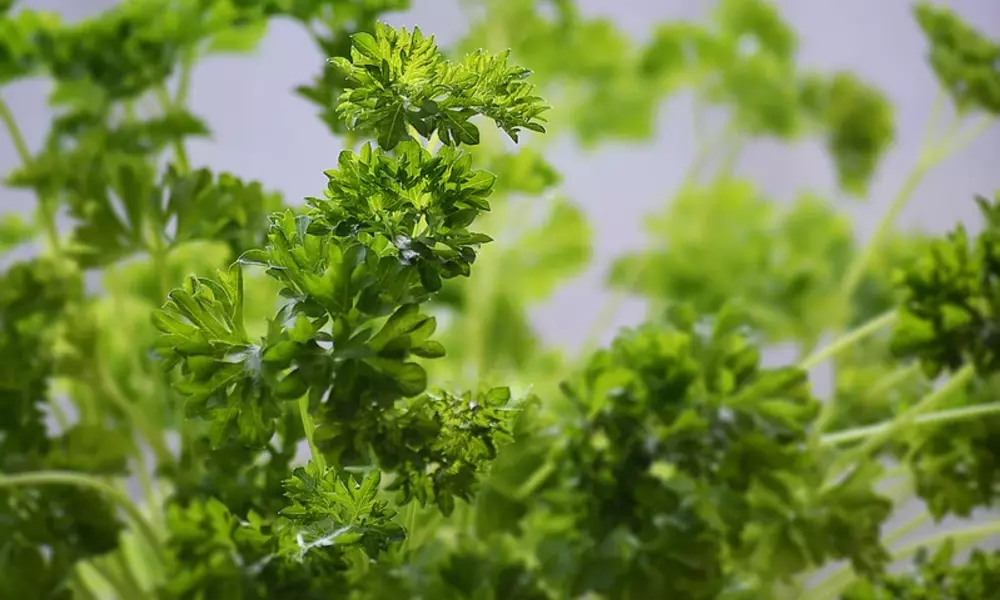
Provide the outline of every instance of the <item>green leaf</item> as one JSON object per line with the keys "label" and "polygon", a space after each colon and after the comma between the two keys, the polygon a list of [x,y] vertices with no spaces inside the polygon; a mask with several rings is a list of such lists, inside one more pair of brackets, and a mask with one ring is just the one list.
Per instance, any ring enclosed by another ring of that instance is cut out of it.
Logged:
{"label": "green leaf", "polygon": [[[528,71],[508,65],[506,53],[492,56],[480,51],[456,63],[449,62],[438,49],[432,38],[426,38],[417,30],[396,29],[379,25],[373,34],[359,33],[352,36],[351,62],[334,59],[337,68],[347,79],[347,89],[340,95],[337,112],[350,129],[373,135],[384,149],[391,150],[408,137],[408,123],[427,139],[435,132],[445,145],[478,144],[479,129],[468,120],[475,115],[482,115],[492,120],[516,142],[520,129],[544,132],[541,115],[547,109],[525,80]],[[408,107],[420,107],[412,112]],[[447,88],[448,94],[439,93]]]}
{"label": "green leaf", "polygon": [[352,46],[364,56],[371,59],[378,59],[382,56],[380,47],[378,41],[370,34],[366,32],[362,32],[351,35]]}
{"label": "green leaf", "polygon": [[401,307],[389,318],[380,330],[368,343],[369,347],[377,352],[398,338],[409,334],[425,323],[431,320],[431,317],[420,313],[419,305],[409,304]]}
{"label": "green leaf", "polygon": [[951,96],[960,111],[965,112],[978,109],[994,115],[1000,115],[1000,71],[997,67],[997,62],[1000,58],[1000,43],[965,22],[954,10],[927,2],[919,2],[913,7],[917,22],[930,43],[929,61],[941,85]]}
{"label": "green leaf", "polygon": [[257,49],[261,42],[266,37],[268,30],[268,20],[260,19],[244,23],[236,27],[232,27],[220,30],[211,36],[207,48],[207,53],[232,54],[245,54],[250,53]]}
{"label": "green leaf", "polygon": [[31,240],[35,234],[34,228],[19,213],[8,213],[0,217],[0,253],[7,252],[15,247]]}

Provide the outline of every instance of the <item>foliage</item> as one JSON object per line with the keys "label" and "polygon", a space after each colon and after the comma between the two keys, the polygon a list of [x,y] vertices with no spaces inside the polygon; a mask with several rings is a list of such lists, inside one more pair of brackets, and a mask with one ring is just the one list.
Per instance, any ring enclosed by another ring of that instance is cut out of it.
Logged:
{"label": "foliage", "polygon": [[[54,116],[41,144],[31,149],[2,99],[0,112],[21,162],[5,183],[35,196],[37,214],[0,217],[0,320],[0,597],[222,599],[292,598],[537,600],[653,597],[716,600],[986,598],[995,593],[998,555],[974,547],[1000,530],[991,518],[900,547],[896,541],[913,526],[947,517],[970,519],[1000,499],[998,372],[1000,195],[979,197],[982,227],[959,226],[945,236],[899,230],[894,221],[924,174],[974,137],[969,117],[991,126],[999,113],[998,45],[946,9],[920,2],[913,15],[929,41],[928,61],[956,115],[945,137],[931,140],[871,241],[856,241],[846,212],[826,196],[866,197],[881,159],[896,137],[893,106],[874,86],[847,72],[810,72],[798,65],[796,33],[765,0],[724,0],[703,23],[658,23],[647,43],[635,44],[609,19],[590,17],[570,0],[481,0],[468,35],[449,50],[421,32],[384,23],[406,0],[127,0],[97,16],[67,25],[54,15],[0,3],[0,85],[40,76],[52,79]],[[586,146],[648,140],[662,102],[684,89],[695,93],[700,148],[684,181],[648,223],[649,245],[612,263],[608,286],[647,301],[647,321],[573,357],[545,342],[530,313],[590,265],[598,227],[568,195],[543,143],[522,133],[568,132]],[[211,129],[188,104],[191,70],[207,55],[252,52],[276,18],[298,24],[329,60],[296,92],[316,107],[322,125],[345,141],[322,194],[289,206],[263,182],[191,166],[185,146]],[[777,205],[734,165],[747,142],[817,140],[830,155],[838,190],[802,190],[788,206]],[[801,355],[794,364],[770,365],[761,357],[776,343],[795,344]],[[915,521],[887,534],[890,519],[912,497],[924,503]],[[834,374],[828,394],[814,384],[812,369],[829,363]],[[721,109],[728,119],[718,133],[704,125],[704,111]]]}

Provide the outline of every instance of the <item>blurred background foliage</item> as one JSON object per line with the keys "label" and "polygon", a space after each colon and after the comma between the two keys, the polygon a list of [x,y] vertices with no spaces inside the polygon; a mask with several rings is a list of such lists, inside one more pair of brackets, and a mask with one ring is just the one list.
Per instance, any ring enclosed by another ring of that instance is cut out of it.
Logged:
{"label": "blurred background foliage", "polygon": [[[568,373],[580,373],[579,403],[599,402],[602,374],[643,360],[680,361],[675,340],[655,327],[675,327],[707,345],[690,352],[700,361],[713,352],[739,364],[738,351],[720,341],[739,337],[722,325],[704,340],[674,309],[681,300],[698,316],[739,308],[767,346],[790,345],[804,358],[828,335],[872,320],[900,302],[893,273],[927,253],[931,237],[900,228],[897,217],[928,170],[959,152],[1000,114],[1000,59],[996,43],[975,32],[949,12],[920,3],[913,19],[929,39],[928,60],[944,91],[934,118],[945,134],[929,140],[872,241],[858,241],[847,205],[869,199],[875,174],[899,135],[894,107],[875,83],[850,72],[809,70],[798,63],[796,34],[773,5],[762,0],[719,0],[705,21],[657,23],[648,39],[638,43],[607,18],[586,15],[572,0],[462,0],[472,25],[447,52],[511,48],[512,60],[531,69],[549,105],[551,138],[514,147],[491,130],[472,151],[477,164],[499,176],[490,214],[479,229],[497,241],[484,247],[472,279],[450,279],[431,306],[447,356],[428,367],[432,379],[467,389],[494,382],[548,400],[554,412],[575,410],[558,388]],[[6,213],[0,221],[0,249],[15,257],[58,212],[66,232],[48,231],[42,240],[72,259],[69,264],[34,256],[30,273],[10,266],[0,283],[0,324],[17,329],[3,338],[0,380],[26,396],[5,392],[4,419],[26,414],[13,407],[55,377],[67,411],[55,442],[2,437],[0,472],[46,467],[122,475],[134,439],[119,424],[131,419],[182,497],[224,496],[231,511],[268,504],[245,489],[252,482],[276,479],[296,449],[273,448],[263,456],[237,452],[199,467],[199,441],[172,438],[184,411],[147,352],[157,337],[148,315],[188,273],[207,275],[263,242],[268,214],[282,206],[302,206],[250,179],[206,170],[160,176],[167,156],[187,170],[189,142],[210,135],[212,127],[190,110],[191,69],[210,56],[253,53],[276,18],[298,24],[323,56],[347,56],[351,35],[410,7],[406,0],[127,0],[96,16],[74,22],[7,2],[0,25],[0,86],[43,74],[55,81],[49,100],[56,115],[37,151],[21,139],[5,104],[0,114],[12,132],[21,163],[6,179],[7,186],[35,194],[38,214]],[[442,580],[428,585],[422,597],[543,598],[542,590],[515,589],[477,596],[493,582],[521,581],[504,570],[521,563],[544,569],[567,589],[617,589],[616,599],[665,590],[686,590],[690,599],[715,597],[723,592],[698,580],[719,580],[730,565],[713,565],[716,547],[684,547],[698,566],[684,580],[666,584],[649,574],[663,565],[629,563],[628,539],[587,551],[555,508],[529,511],[524,495],[543,490],[553,507],[586,511],[567,499],[566,473],[534,491],[523,480],[548,461],[530,438],[499,462],[476,510],[461,507],[450,520],[426,508],[410,515],[428,563],[441,562]],[[593,265],[596,228],[545,156],[560,135],[586,148],[643,144],[652,139],[663,103],[684,92],[693,95],[698,147],[681,185],[646,219],[644,248],[615,257],[605,277],[613,298],[577,348],[546,343],[531,312]],[[933,381],[914,366],[890,359],[888,335],[875,335],[835,359],[828,400],[839,408],[827,417],[833,431],[883,421],[927,393]],[[916,462],[911,484],[935,518],[989,504],[993,497],[960,482],[974,468],[991,491],[1000,457],[986,424],[957,447],[944,443],[949,433],[899,443],[898,453]],[[836,175],[836,190],[801,190],[791,204],[778,204],[735,165],[745,148],[759,140],[821,142]],[[36,523],[34,534],[52,547],[59,567],[32,566],[31,577],[56,579],[79,558],[90,558],[106,580],[130,572],[108,555],[118,531],[97,506],[73,524]],[[766,580],[771,571],[805,572],[836,559],[849,559],[861,573],[882,559],[849,549],[814,557],[802,546],[779,557],[744,543],[725,546]],[[839,528],[858,537],[888,509],[847,484],[820,499],[816,528]],[[361,140],[345,130],[333,110],[345,82],[335,67],[319,65],[315,78],[295,89],[334,136],[355,147]],[[643,299],[649,324],[591,358],[625,298]],[[246,281],[248,319],[264,335],[277,287],[264,276]],[[645,499],[605,477],[593,482],[604,511],[630,510],[641,517]],[[588,474],[605,467],[589,453],[585,429],[567,432],[561,448]],[[94,498],[82,492],[17,499],[77,515]],[[756,488],[726,519],[767,522],[768,492]],[[996,378],[972,383],[955,405],[980,403],[996,389]],[[417,578],[385,578],[379,594],[414,597]],[[612,444],[624,449],[636,435],[623,416]],[[30,590],[3,574],[4,596],[32,598]],[[780,468],[811,474],[807,459],[782,455]],[[196,515],[224,529],[226,520],[207,507]],[[723,484],[707,476],[691,484],[713,493]],[[805,498],[819,482],[804,477],[795,487]],[[780,597],[804,597],[794,588],[768,590]],[[614,524],[590,522],[595,539]],[[786,435],[798,436],[803,424],[793,419]],[[808,413],[810,396],[794,395]],[[178,443],[191,452],[172,459]],[[521,426],[544,437],[530,420]]]}

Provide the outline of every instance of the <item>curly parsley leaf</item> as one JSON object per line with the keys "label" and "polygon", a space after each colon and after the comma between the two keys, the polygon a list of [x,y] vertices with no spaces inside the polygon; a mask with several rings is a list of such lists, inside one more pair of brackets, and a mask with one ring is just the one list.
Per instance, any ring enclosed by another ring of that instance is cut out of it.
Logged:
{"label": "curly parsley leaf", "polygon": [[933,377],[945,370],[955,370],[970,361],[981,374],[991,374],[1000,369],[1000,355],[997,351],[1000,328],[997,316],[1000,312],[1000,194],[993,201],[978,196],[977,200],[986,226],[973,240],[963,226],[959,226],[943,240],[938,240],[913,264],[899,272],[899,281],[905,294],[893,342],[893,350],[898,356],[918,358],[928,375]]}
{"label": "curly parsley leaf", "polygon": [[963,111],[977,109],[994,114],[1000,114],[1000,44],[965,22],[952,9],[920,1],[913,7],[917,22],[930,43],[929,61],[943,87],[948,91],[958,108]]}
{"label": "curly parsley leaf", "polygon": [[406,29],[395,30],[380,23],[376,25],[374,34],[360,33],[354,35],[350,61],[342,56],[331,60],[347,75],[347,89],[340,98],[338,113],[351,129],[375,132],[380,146],[386,150],[393,150],[398,143],[410,139],[409,126],[426,139],[435,133],[442,142],[449,145],[477,145],[480,139],[479,128],[469,120],[478,114],[489,118],[516,142],[521,128],[544,133],[541,115],[547,108],[525,80],[531,74],[527,69],[508,65],[506,53],[492,55],[483,51],[470,54],[460,62],[452,63],[443,57],[432,38],[425,38],[418,28],[409,33]]}
{"label": "curly parsley leaf", "polygon": [[961,600],[970,600],[989,597],[1000,588],[1000,553],[975,549],[968,560],[956,565],[954,561],[957,550],[953,542],[947,542],[931,554],[926,548],[919,553],[911,571],[870,580],[862,580],[855,584],[842,596],[842,600],[928,600],[942,598]]}

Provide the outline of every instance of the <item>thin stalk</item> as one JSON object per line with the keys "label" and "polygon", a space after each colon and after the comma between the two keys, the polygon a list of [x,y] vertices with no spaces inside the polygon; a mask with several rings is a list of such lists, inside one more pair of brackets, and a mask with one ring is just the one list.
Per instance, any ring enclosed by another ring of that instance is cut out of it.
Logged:
{"label": "thin stalk", "polygon": [[86,474],[68,471],[40,471],[5,475],[0,473],[0,488],[7,487],[57,485],[67,485],[90,489],[101,493],[107,496],[122,508],[138,531],[156,553],[159,560],[165,560],[165,551],[153,525],[127,495],[106,482]]}
{"label": "thin stalk", "polygon": [[733,126],[729,123],[708,138],[704,131],[706,125],[702,122],[704,118],[702,112],[696,108],[695,113],[697,140],[694,159],[687,169],[682,181],[685,187],[698,181],[699,177],[712,161],[722,151],[722,169],[728,169],[732,167],[742,150],[742,141],[737,138]]}
{"label": "thin stalk", "polygon": [[196,57],[196,48],[192,46],[188,48],[183,58],[179,75],[177,89],[171,105],[181,107],[186,106],[190,89],[190,84],[192,72]]}
{"label": "thin stalk", "polygon": [[50,398],[47,405],[51,414],[62,432],[68,429],[70,421],[66,413],[60,405],[56,398]]}
{"label": "thin stalk", "polygon": [[158,296],[161,301],[165,301],[171,290],[170,275],[170,270],[168,267],[168,249],[165,245],[163,240],[158,232],[150,231],[148,236],[147,251],[151,261],[153,269],[157,277],[157,288]]}
{"label": "thin stalk", "polygon": [[600,336],[614,320],[619,312],[627,297],[627,293],[621,290],[611,290],[610,296],[601,308],[596,318],[592,323],[586,335],[577,355],[580,360],[586,360],[600,344]]}
{"label": "thin stalk", "polygon": [[77,598],[81,600],[100,600],[95,593],[79,574],[75,572],[71,579],[70,588],[75,599]]}
{"label": "thin stalk", "polygon": [[[171,144],[174,152],[175,164],[178,171],[182,174],[187,173],[190,169],[190,165],[185,146],[182,140],[175,138]],[[174,100],[172,100],[166,87],[161,85],[156,88],[156,94],[161,106],[164,111],[169,111],[175,108]]]}
{"label": "thin stalk", "polygon": [[[704,168],[708,165],[716,151],[723,150],[723,158],[719,173],[728,176],[741,153],[745,145],[743,140],[735,139],[733,126],[727,125],[722,131],[709,138],[705,134],[704,111],[697,104],[694,110],[695,132],[697,141],[695,155],[682,178],[682,188],[695,184]],[[600,336],[614,320],[628,296],[630,290],[634,289],[646,266],[642,264],[636,270],[636,280],[623,290],[614,290],[600,310],[596,319],[591,326],[577,355],[584,361],[599,345]]]}
{"label": "thin stalk", "polygon": [[922,548],[935,548],[949,541],[954,541],[956,550],[966,548],[993,536],[1000,536],[1000,520],[977,525],[957,530],[942,532],[917,540],[892,553],[892,558],[896,561],[909,558],[916,554]]}
{"label": "thin stalk", "polygon": [[[151,473],[145,462],[146,457],[142,448],[139,448],[136,458],[136,471],[142,492],[144,504],[150,507],[158,507],[161,502],[158,485]],[[162,514],[154,510],[153,513],[157,516],[156,525],[161,526],[164,524],[162,520]]]}
{"label": "thin stalk", "polygon": [[989,115],[984,115],[963,131],[956,131],[948,143],[943,146],[934,157],[935,161],[939,161],[951,156],[962,149],[966,147],[983,134],[991,127],[997,123],[996,117]]}
{"label": "thin stalk", "polygon": [[[944,410],[917,416],[910,425],[944,424],[950,422],[967,420],[992,415],[1000,415],[1000,401],[984,404]],[[825,446],[839,446],[871,437],[880,433],[893,426],[895,421],[889,421],[868,426],[855,428],[822,436],[821,444]]]}
{"label": "thin stalk", "polygon": [[[31,154],[23,134],[7,102],[0,96],[0,120],[8,131],[19,159],[22,165],[28,165],[32,159]],[[40,192],[36,191],[38,207],[48,243],[53,252],[58,256],[62,250],[55,220],[55,215],[48,199],[41,196]]]}
{"label": "thin stalk", "polygon": [[957,117],[939,142],[935,143],[933,135],[941,105],[942,92],[939,93],[925,136],[922,149],[915,168],[906,179],[877,226],[875,231],[862,252],[858,254],[848,268],[840,289],[841,305],[844,311],[841,318],[849,318],[850,301],[871,262],[880,250],[882,244],[895,224],[897,219],[930,169],[963,149],[988,129],[996,120],[992,117],[986,117],[964,132],[960,131],[961,120]]}
{"label": "thin stalk", "polygon": [[24,164],[28,164],[32,158],[25,139],[7,102],[2,98],[0,98],[0,119],[8,131],[11,138],[20,161]]}
{"label": "thin stalk", "polygon": [[168,449],[160,428],[146,418],[146,414],[128,399],[108,371],[104,361],[96,361],[94,379],[91,383],[99,391],[115,406],[122,411],[150,446],[160,464],[169,464],[173,462],[173,456]]}
{"label": "thin stalk", "polygon": [[885,239],[893,228],[900,213],[909,202],[917,188],[933,165],[932,160],[923,157],[908,176],[879,222],[874,233],[863,250],[855,256],[853,261],[849,264],[839,292],[842,300],[840,305],[846,308],[842,319],[849,318],[849,311],[850,301],[872,261],[879,252]]}
{"label": "thin stalk", "polygon": [[[828,345],[811,354],[798,363],[801,369],[808,371],[848,349],[860,341],[893,324],[898,317],[896,311],[890,311],[865,323],[853,330],[839,337]],[[832,398],[822,404],[815,426],[815,431],[817,435],[821,434],[835,416],[837,405],[836,400]]]}
{"label": "thin stalk", "polygon": [[[469,354],[473,371],[467,375],[472,379],[480,379],[486,376],[491,365],[488,364],[488,349],[489,337],[494,328],[494,321],[497,305],[499,276],[503,268],[503,255],[498,252],[490,261],[478,261],[478,286],[476,292],[468,294],[468,305],[467,318]],[[493,212],[493,218],[500,222],[499,227],[503,228],[503,222],[507,219],[509,211],[507,206]]]}
{"label": "thin stalk", "polygon": [[699,176],[709,162],[713,148],[711,144],[700,144],[696,149],[694,159],[686,173],[683,180],[684,185],[689,185],[697,181]]}
{"label": "thin stalk", "polygon": [[545,483],[545,482],[556,470],[556,464],[551,460],[546,460],[514,493],[514,497],[518,499],[526,499]]}
{"label": "thin stalk", "polygon": [[876,230],[863,251],[856,255],[848,267],[840,288],[841,307],[845,312],[840,318],[849,318],[850,301],[869,265],[878,251],[882,241],[894,224],[898,214],[904,207],[931,166],[930,149],[934,145],[935,133],[940,119],[940,115],[946,97],[943,89],[938,89],[932,106],[931,113],[926,125],[917,165],[907,178],[878,224]]}
{"label": "thin stalk", "polygon": [[298,405],[300,416],[311,456],[311,460],[322,469],[326,469],[325,457],[320,451],[314,440],[315,424],[309,412],[309,395],[304,395],[299,398]]}
{"label": "thin stalk", "polygon": [[[951,394],[956,392],[974,376],[975,370],[972,365],[967,365],[957,372],[946,382],[940,387],[927,395],[900,415],[877,430],[867,433],[859,438],[864,440],[862,444],[853,448],[840,457],[834,469],[850,464],[856,460],[862,460],[883,445],[899,432],[913,425],[920,415],[932,410],[942,401],[948,398]],[[841,432],[838,437],[842,438],[846,436],[847,432]]]}
{"label": "thin stalk", "polygon": [[[1000,522],[973,527],[955,532],[943,532],[907,545],[891,553],[894,562],[911,557],[922,547],[935,547],[950,539],[956,541],[965,546],[974,544],[992,535],[1000,534]],[[833,571],[815,586],[808,590],[803,600],[832,600],[850,584],[855,576],[849,565],[844,565]],[[931,518],[929,513],[923,511],[886,536],[885,544],[890,545],[927,523]]]}
{"label": "thin stalk", "polygon": [[909,469],[907,465],[903,464],[898,464],[887,470],[881,477],[879,482],[880,484],[892,479],[902,477],[902,481],[896,482],[878,490],[879,494],[888,499],[892,502],[893,506],[897,506],[912,495],[912,479],[909,475]]}
{"label": "thin stalk", "polygon": [[737,162],[742,154],[746,144],[745,140],[733,140],[727,145],[718,170],[717,175],[724,177],[730,176],[735,169]]}
{"label": "thin stalk", "polygon": [[879,379],[875,383],[864,395],[865,398],[880,398],[881,396],[913,376],[919,374],[921,370],[920,364],[915,362],[896,370]]}
{"label": "thin stalk", "polygon": [[145,591],[141,583],[134,572],[123,551],[121,548],[118,552],[114,552],[111,557],[108,557],[116,567],[121,576],[122,581],[130,592],[128,597],[135,598],[141,598]]}
{"label": "thin stalk", "polygon": [[911,498],[913,493],[913,485],[911,480],[905,480],[879,492],[882,496],[886,498],[891,502],[893,506],[898,506],[903,502]]}
{"label": "thin stalk", "polygon": [[922,511],[894,530],[887,535],[884,540],[884,544],[887,546],[891,545],[913,532],[931,520],[930,512]]}
{"label": "thin stalk", "polygon": [[400,547],[400,554],[405,556],[404,552],[414,547],[412,541],[416,525],[417,509],[417,502],[412,499],[406,507],[405,530],[406,536]]}
{"label": "thin stalk", "polygon": [[801,361],[798,366],[804,370],[809,370],[819,365],[862,340],[893,324],[899,316],[894,310],[883,314],[869,321],[839,337],[828,345],[814,352]]}
{"label": "thin stalk", "polygon": [[92,561],[89,565],[91,572],[91,576],[99,578],[100,582],[113,590],[119,600],[127,598],[134,597],[133,592],[125,580],[117,573],[106,565],[100,564],[96,561]]}
{"label": "thin stalk", "polygon": [[[846,587],[852,583],[856,576],[849,563],[840,566],[833,570],[805,593],[804,600],[832,600],[841,593]],[[927,513],[923,513],[902,526],[899,530],[892,532],[894,534],[900,531],[918,527],[923,523],[923,518]],[[887,537],[886,544],[890,543]]]}

